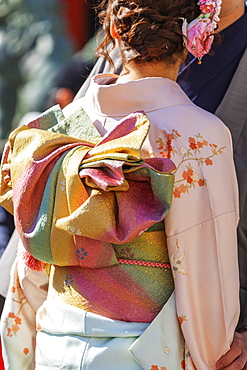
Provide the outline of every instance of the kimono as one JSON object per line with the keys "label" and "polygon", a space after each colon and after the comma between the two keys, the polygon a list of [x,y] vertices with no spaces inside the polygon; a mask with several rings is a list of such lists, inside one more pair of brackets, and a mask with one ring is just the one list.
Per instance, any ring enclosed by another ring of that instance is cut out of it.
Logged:
{"label": "kimono", "polygon": [[[216,362],[230,347],[239,314],[239,293],[236,230],[238,221],[238,194],[232,154],[232,146],[229,131],[219,119],[197,107],[188,99],[176,82],[163,78],[147,78],[121,83],[116,75],[99,75],[94,77],[85,97],[77,100],[62,111],[56,106],[30,124],[13,132],[3,157],[1,187],[1,204],[9,210],[13,207],[17,228],[25,250],[21,246],[19,264],[24,259],[29,267],[40,270],[45,268],[49,277],[48,297],[37,311],[36,369],[50,368],[150,370],[169,369],[214,369]],[[5,355],[9,360],[8,345],[12,340],[9,316],[20,326],[21,312],[11,314],[6,307],[2,333],[6,346]],[[10,302],[16,290],[11,287]]]}

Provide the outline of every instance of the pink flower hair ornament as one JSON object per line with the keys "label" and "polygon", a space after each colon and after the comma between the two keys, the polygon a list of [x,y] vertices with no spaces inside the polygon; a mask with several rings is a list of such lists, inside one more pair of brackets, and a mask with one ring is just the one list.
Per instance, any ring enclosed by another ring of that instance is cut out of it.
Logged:
{"label": "pink flower hair ornament", "polygon": [[217,27],[217,23],[219,20],[219,15],[221,7],[222,0],[199,0],[198,5],[200,6],[201,14],[195,19],[188,23],[186,19],[182,18],[183,22],[182,27],[182,31],[185,45],[188,51],[198,59],[198,63],[201,64],[201,58],[209,52],[212,46],[214,38],[214,31]]}

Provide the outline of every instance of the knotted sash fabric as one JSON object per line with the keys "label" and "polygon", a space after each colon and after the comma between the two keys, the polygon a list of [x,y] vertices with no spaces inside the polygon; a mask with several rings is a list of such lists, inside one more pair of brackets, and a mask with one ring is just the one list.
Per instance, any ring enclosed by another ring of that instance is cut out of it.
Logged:
{"label": "knotted sash fabric", "polygon": [[78,265],[91,268],[111,266],[118,263],[112,244],[128,243],[154,224],[162,220],[170,209],[173,189],[173,176],[170,172],[176,167],[171,160],[162,158],[150,158],[145,160],[141,159],[141,147],[148,133],[150,124],[146,115],[141,112],[134,113],[121,120],[117,126],[102,138],[82,109],[77,110],[69,119],[65,119],[57,106],[27,126],[23,126],[13,131],[5,148],[2,161],[1,186],[1,204],[10,211],[13,205],[16,227],[26,251],[40,261],[61,266]]}

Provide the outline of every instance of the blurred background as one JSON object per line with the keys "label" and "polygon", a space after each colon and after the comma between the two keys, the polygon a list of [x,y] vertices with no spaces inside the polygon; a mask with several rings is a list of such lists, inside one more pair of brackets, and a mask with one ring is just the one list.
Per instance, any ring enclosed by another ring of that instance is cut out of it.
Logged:
{"label": "blurred background", "polygon": [[[96,33],[98,28],[98,23],[95,8],[98,0],[0,0],[0,154],[11,130],[21,124],[26,123],[33,119],[41,112],[56,104],[60,104],[62,108],[70,102],[88,75],[95,61]],[[14,228],[13,218],[0,206],[0,258],[3,253]]]}
{"label": "blurred background", "polygon": [[62,83],[60,73],[65,68],[69,72],[74,69],[69,67],[71,58],[76,61],[77,72],[80,72],[79,63],[92,63],[94,44],[90,51],[85,52],[84,58],[83,48],[94,35],[97,29],[97,20],[94,9],[95,0],[0,0],[0,140],[6,139],[11,129],[19,124],[19,120],[28,112],[41,111],[47,108],[47,100],[50,95],[50,88]]}

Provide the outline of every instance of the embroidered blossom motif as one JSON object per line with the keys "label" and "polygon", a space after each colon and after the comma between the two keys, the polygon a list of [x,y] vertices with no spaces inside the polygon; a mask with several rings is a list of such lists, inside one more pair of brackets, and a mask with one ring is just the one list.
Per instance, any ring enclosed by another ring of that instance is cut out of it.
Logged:
{"label": "embroidered blossom motif", "polygon": [[175,250],[172,254],[171,257],[171,262],[172,270],[176,273],[180,273],[184,275],[187,275],[186,271],[182,264],[185,258],[185,251],[180,255],[179,256],[175,256],[178,250],[179,250],[178,241],[179,240],[176,240],[176,245]]}
{"label": "embroidered blossom motif", "polygon": [[6,332],[6,336],[11,337],[14,335],[16,336],[22,324],[21,312],[23,307],[27,302],[27,298],[24,296],[23,292],[18,285],[16,286],[13,285],[10,289],[11,294],[10,297],[14,302],[15,303],[16,311],[18,313],[10,312],[9,312],[8,316],[4,321],[7,333]]}
{"label": "embroidered blossom motif", "polygon": [[45,306],[40,312],[39,310],[39,318],[37,318],[36,330],[41,330],[41,326],[39,321],[44,319],[47,314]]}
{"label": "embroidered blossom motif", "polygon": [[163,350],[165,354],[169,354],[170,352],[170,348],[168,347],[164,347],[164,349]]}
{"label": "embroidered blossom motif", "polygon": [[42,310],[38,311],[38,314],[39,318],[37,317],[36,329],[37,331],[41,330],[41,325],[39,321],[44,319],[47,314],[47,312],[45,306]]}
{"label": "embroidered blossom motif", "polygon": [[39,219],[38,225],[39,223],[40,228],[44,229],[46,227],[47,221],[48,218],[46,214],[43,214]]}
{"label": "embroidered blossom motif", "polygon": [[12,336],[17,334],[17,333],[20,329],[20,325],[22,324],[22,320],[19,316],[12,312],[11,311],[8,315],[8,318],[6,319],[5,320],[7,332],[7,336],[12,337]]}
{"label": "embroidered blossom motif", "polygon": [[60,190],[66,193],[66,181],[64,180],[63,179],[60,183]]}
{"label": "embroidered blossom motif", "polygon": [[160,367],[156,365],[152,365],[150,369],[151,370],[167,370],[167,368],[165,367]]}
{"label": "embroidered blossom motif", "polygon": [[119,254],[121,258],[132,259],[134,258],[134,253],[132,253],[132,249],[127,247],[126,248],[122,248],[119,253]]}
{"label": "embroidered blossom motif", "polygon": [[77,254],[80,260],[83,260],[88,254],[82,246],[80,249],[76,249]]}
{"label": "embroidered blossom motif", "polygon": [[180,364],[181,368],[184,369],[185,369],[185,360],[182,360]]}
{"label": "embroidered blossom motif", "polygon": [[186,319],[186,315],[180,315],[182,316],[178,316],[178,319],[180,326],[182,325],[184,321],[189,321]]}
{"label": "embroidered blossom motif", "polygon": [[199,134],[194,136],[197,138],[191,137],[188,138],[189,146],[192,150],[200,149],[204,147],[204,146],[208,146],[208,142],[202,138],[203,137]]}
{"label": "embroidered blossom motif", "polygon": [[27,355],[29,353],[29,349],[28,348],[24,348],[23,351],[24,355]]}
{"label": "embroidered blossom motif", "polygon": [[78,235],[82,235],[82,233],[80,229],[77,229],[76,231],[75,227],[70,226],[68,231],[72,234]]}
{"label": "embroidered blossom motif", "polygon": [[14,286],[12,286],[10,290],[12,292],[10,293],[15,293],[16,291],[16,287]]}
{"label": "embroidered blossom motif", "polygon": [[45,307],[40,311],[39,312],[39,319],[42,320],[44,319],[47,314],[46,308]]}
{"label": "embroidered blossom motif", "polygon": [[71,286],[72,284],[73,286],[73,276],[71,274],[67,274],[65,280],[65,285],[70,288]]}
{"label": "embroidered blossom motif", "polygon": [[[205,165],[208,166],[214,166],[213,157],[223,154],[225,147],[218,147],[218,145],[211,143],[204,139],[200,133],[196,135],[188,137],[188,147],[182,146],[178,149],[182,155],[182,159],[173,174],[177,173],[181,166],[185,164],[185,170],[181,174],[180,178],[176,177],[176,180],[174,186],[173,196],[176,198],[181,198],[182,194],[188,193],[190,189],[194,188],[197,186],[201,187],[206,185],[206,179],[199,176],[195,169],[194,169],[192,164],[195,160],[199,166]],[[178,154],[178,150],[177,150],[172,146],[168,143],[170,139],[164,139],[159,138],[156,142],[159,146],[158,147],[161,156],[173,156]],[[176,130],[172,130],[173,134],[170,134],[169,138],[172,136],[173,140],[177,140],[181,136]],[[208,155],[203,155],[206,147],[208,151]],[[186,161],[188,163],[186,166]]]}
{"label": "embroidered blossom motif", "polygon": [[213,165],[213,161],[209,158],[208,157],[205,161],[205,163],[207,166],[212,165]]}
{"label": "embroidered blossom motif", "polygon": [[[205,185],[206,184],[206,180],[202,178],[199,178],[198,174],[192,169],[190,162],[187,167],[186,165],[187,170],[183,171],[182,174],[182,179],[177,181],[179,182],[183,181],[183,182],[180,186],[175,185],[174,188],[173,194],[175,198],[180,198],[183,192],[184,193],[188,193],[189,189],[193,187],[196,185],[200,186],[200,187]],[[206,162],[208,166],[209,164],[210,163]],[[210,159],[207,160],[211,161]]]}
{"label": "embroidered blossom motif", "polygon": [[177,130],[173,129],[172,132],[173,133],[168,134],[166,138],[165,139],[159,138],[156,142],[158,145],[158,149],[160,152],[161,157],[167,158],[171,158],[171,156],[177,154],[177,152],[174,148],[172,144],[173,141],[178,139],[178,138],[182,136],[179,134]]}

